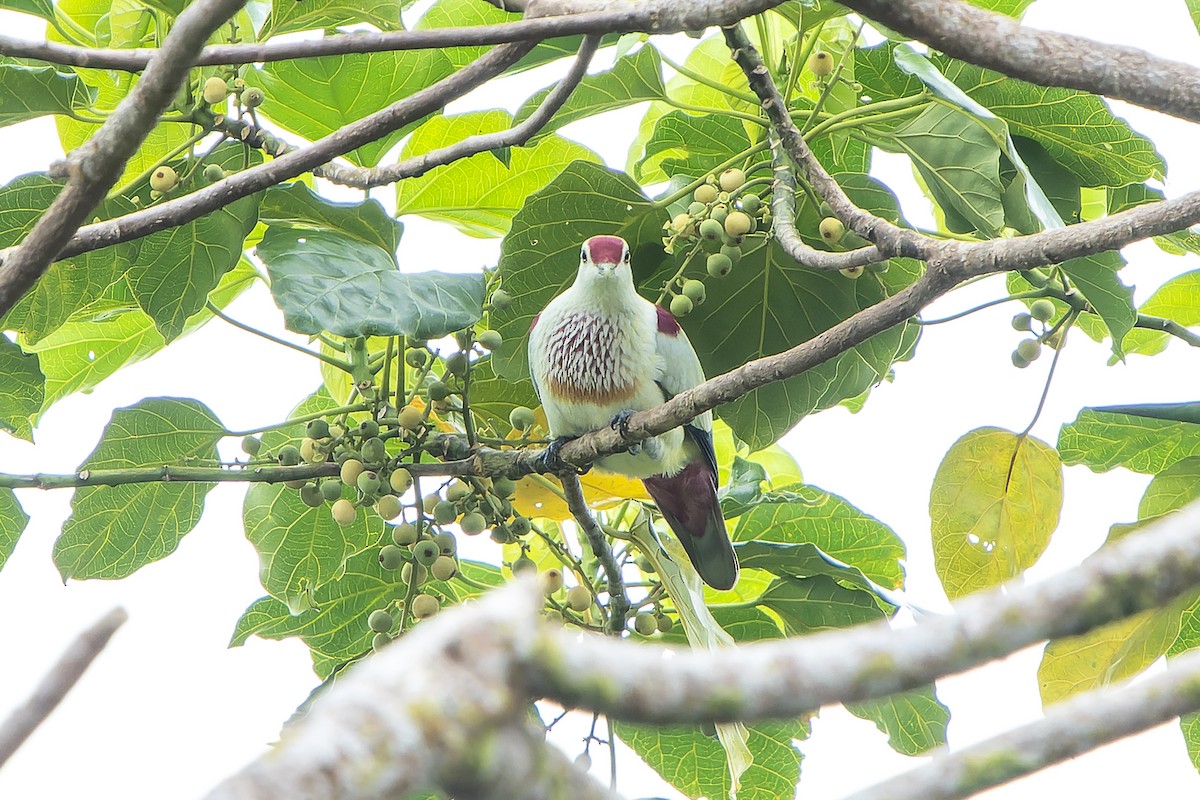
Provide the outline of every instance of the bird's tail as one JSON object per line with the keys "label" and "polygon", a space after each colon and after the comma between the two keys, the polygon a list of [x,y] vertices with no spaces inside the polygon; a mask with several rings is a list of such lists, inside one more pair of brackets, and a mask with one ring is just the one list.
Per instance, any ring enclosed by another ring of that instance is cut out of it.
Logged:
{"label": "bird's tail", "polygon": [[664,518],[680,540],[693,565],[703,581],[713,588],[724,590],[732,588],[737,580],[739,568],[717,499],[717,487],[713,476],[703,463],[691,463],[676,475],[644,478],[643,482]]}

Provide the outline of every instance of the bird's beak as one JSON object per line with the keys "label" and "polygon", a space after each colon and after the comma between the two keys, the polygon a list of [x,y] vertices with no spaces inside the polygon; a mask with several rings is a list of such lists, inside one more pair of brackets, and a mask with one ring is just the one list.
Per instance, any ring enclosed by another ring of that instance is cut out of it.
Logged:
{"label": "bird's beak", "polygon": [[596,262],[595,265],[602,275],[603,274],[608,275],[614,272],[617,265],[616,262]]}

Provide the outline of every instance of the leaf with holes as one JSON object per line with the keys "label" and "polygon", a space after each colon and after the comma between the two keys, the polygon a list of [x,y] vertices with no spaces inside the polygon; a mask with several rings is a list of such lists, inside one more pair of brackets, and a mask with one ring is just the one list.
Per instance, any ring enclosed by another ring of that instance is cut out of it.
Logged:
{"label": "leaf with holes", "polygon": [[949,449],[935,475],[929,503],[935,567],[947,595],[953,599],[997,585],[1020,574],[1039,559],[1058,523],[1063,498],[1062,465],[1057,452],[1038,439],[996,428],[980,428],[963,435]]}

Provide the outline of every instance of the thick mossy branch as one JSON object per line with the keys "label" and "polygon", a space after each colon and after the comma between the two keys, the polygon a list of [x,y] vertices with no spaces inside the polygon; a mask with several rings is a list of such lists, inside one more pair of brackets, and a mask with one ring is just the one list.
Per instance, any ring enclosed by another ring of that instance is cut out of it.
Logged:
{"label": "thick mossy branch", "polygon": [[[451,608],[344,674],[306,719],[284,735],[280,745],[209,795],[212,800],[290,796],[334,796],[346,799],[389,796],[437,786],[462,797],[606,797],[604,790],[577,774],[536,736],[519,736],[521,711],[529,701],[545,697],[565,706],[609,714],[616,718],[656,724],[762,720],[797,716],[830,703],[860,701],[922,686],[1050,638],[1074,635],[1164,604],[1200,584],[1200,506],[1198,502],[1102,549],[1081,565],[1035,586],[1014,583],[964,599],[949,614],[897,631],[884,623],[704,652],[577,632],[542,618],[542,594],[531,579],[493,592],[478,602]],[[1179,659],[1165,679],[1086,694],[1050,713],[1046,720],[929,765],[941,777],[920,786],[953,785],[959,793],[885,794],[889,797],[960,797],[1200,707],[1198,655]]]}
{"label": "thick mossy branch", "polygon": [[439,787],[454,797],[507,799],[523,797],[605,800],[613,795],[573,765],[562,752],[545,741],[539,729],[531,729],[526,714],[528,695],[514,654],[532,651],[543,598],[531,581],[512,591],[494,594],[482,602],[456,608],[424,624],[345,673],[299,723],[287,730],[271,752],[220,784],[207,800],[261,800],[284,797],[316,797],[346,800],[407,796]]}

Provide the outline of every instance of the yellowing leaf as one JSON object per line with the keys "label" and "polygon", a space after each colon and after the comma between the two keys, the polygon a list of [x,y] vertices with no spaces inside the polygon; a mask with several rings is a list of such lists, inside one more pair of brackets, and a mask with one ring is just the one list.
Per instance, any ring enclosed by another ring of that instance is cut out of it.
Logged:
{"label": "yellowing leaf", "polygon": [[995,428],[980,428],[966,434],[953,444],[937,470],[930,496],[931,529],[936,569],[947,595],[952,599],[999,584],[1020,574],[1040,557],[1058,523],[1062,502],[1062,466],[1057,451],[1038,439]]}
{"label": "yellowing leaf", "polygon": [[[649,496],[640,480],[620,475],[593,470],[580,478],[589,507],[593,510],[611,508],[627,500],[650,500]],[[556,478],[548,476],[529,476],[518,481],[517,493],[513,503],[517,511],[525,516],[564,520],[571,518],[571,514],[565,502],[542,481],[549,481],[557,490],[562,491]]]}

